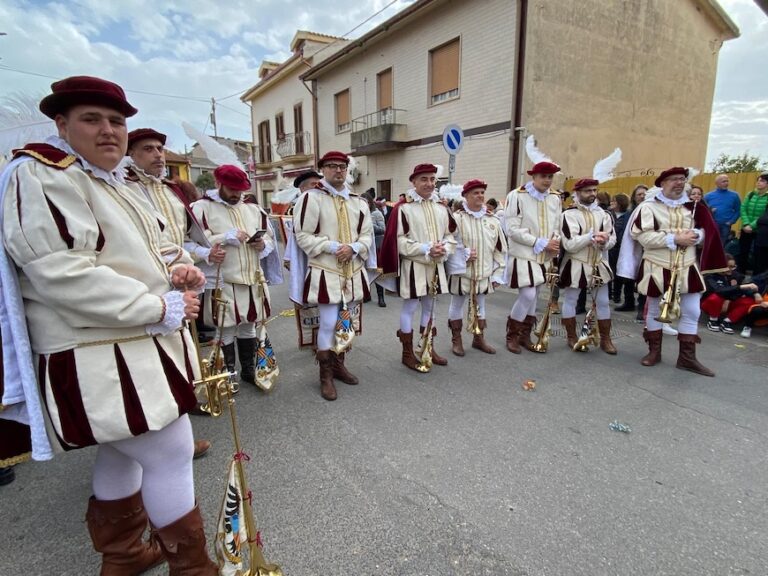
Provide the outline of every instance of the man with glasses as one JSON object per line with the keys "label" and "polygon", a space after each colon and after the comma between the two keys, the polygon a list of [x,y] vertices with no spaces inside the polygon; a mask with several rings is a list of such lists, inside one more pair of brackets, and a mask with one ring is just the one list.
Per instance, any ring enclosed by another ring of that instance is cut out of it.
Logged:
{"label": "man with glasses", "polygon": [[301,195],[295,206],[293,230],[294,242],[306,258],[306,262],[291,262],[291,298],[300,305],[318,305],[319,322],[316,357],[319,365],[321,397],[331,402],[338,397],[333,378],[354,386],[360,381],[345,366],[346,348],[333,350],[340,307],[344,302],[350,307],[370,295],[367,268],[376,268],[373,228],[367,201],[354,193],[346,182],[349,157],[340,151],[330,151],[317,162],[323,177],[314,188]]}
{"label": "man with glasses", "polygon": [[[713,372],[701,364],[695,356],[696,344],[701,341],[697,334],[701,294],[706,289],[702,273],[725,270],[727,266],[717,227],[707,207],[690,201],[686,192],[688,169],[681,167],[673,167],[662,172],[655,180],[655,186],[662,188],[652,201],[641,204],[630,228],[630,241],[623,243],[619,259],[619,267],[623,276],[636,271],[638,292],[647,296],[648,308],[644,336],[650,351],[640,362],[645,366],[652,366],[661,362],[662,323],[658,321],[662,296],[667,295],[679,300],[680,314],[678,328],[679,353],[677,361],[678,368],[707,376],[714,376]],[[636,262],[635,241],[643,248],[640,262]],[[669,287],[673,271],[677,273],[676,286]]]}

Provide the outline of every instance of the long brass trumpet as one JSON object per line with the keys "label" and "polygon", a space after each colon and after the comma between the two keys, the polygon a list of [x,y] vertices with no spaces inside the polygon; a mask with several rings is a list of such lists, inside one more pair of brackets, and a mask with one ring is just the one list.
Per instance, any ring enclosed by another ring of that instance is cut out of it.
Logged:
{"label": "long brass trumpet", "polygon": [[435,261],[434,268],[434,273],[429,285],[429,294],[432,298],[430,314],[429,320],[421,337],[420,345],[421,351],[418,364],[415,369],[422,373],[426,373],[430,371],[433,365],[432,358],[433,336],[433,323],[439,277],[439,270],[438,265]]}
{"label": "long brass trumpet", "polygon": [[583,352],[589,352],[589,345],[597,346],[599,342],[599,331],[596,320],[597,309],[596,308],[596,298],[598,290],[604,283],[599,270],[599,265],[602,259],[602,253],[598,246],[593,247],[594,253],[591,262],[592,271],[588,288],[591,296],[591,306],[585,317],[578,339],[572,351]]}
{"label": "long brass trumpet", "polygon": [[[221,334],[227,301],[222,298],[219,289],[220,265],[218,266],[216,288],[213,293],[211,305],[216,307],[211,310],[216,310],[216,336],[214,348],[209,358],[203,359],[200,353],[195,322],[190,322],[191,333],[197,347],[201,377],[193,382],[195,389],[204,388],[207,402],[200,407],[214,417],[222,415],[224,403],[228,406],[236,455],[243,454],[240,439],[236,413],[234,395],[237,390],[235,380],[236,372],[230,372],[224,365],[221,349]],[[251,497],[243,497],[242,501],[244,509],[249,565],[248,569],[239,573],[243,576],[283,576],[281,568],[276,564],[268,563],[264,558],[254,518]],[[242,459],[235,457],[235,465],[240,485],[245,495],[249,493]]]}
{"label": "long brass trumpet", "polygon": [[474,335],[479,335],[483,333],[482,329],[480,328],[478,303],[477,302],[477,283],[475,271],[475,262],[473,261],[471,265],[471,276],[470,291],[469,298],[466,321],[467,326],[466,330]]}
{"label": "long brass trumpet", "polygon": [[551,334],[550,327],[550,311],[556,299],[555,286],[559,279],[559,275],[557,267],[555,263],[556,258],[552,258],[546,274],[546,284],[549,288],[550,292],[545,311],[537,327],[534,331],[534,335],[538,338],[532,349],[533,352],[544,353],[548,350],[549,339]]}
{"label": "long brass trumpet", "polygon": [[[658,322],[667,324],[680,317],[680,304],[681,300],[680,279],[680,275],[683,259],[687,250],[687,246],[678,246],[676,250],[670,277],[669,285],[662,296],[660,304],[660,312],[659,316],[654,318]],[[698,204],[698,199],[694,203],[691,215],[691,228],[693,228],[695,216],[695,212]]]}

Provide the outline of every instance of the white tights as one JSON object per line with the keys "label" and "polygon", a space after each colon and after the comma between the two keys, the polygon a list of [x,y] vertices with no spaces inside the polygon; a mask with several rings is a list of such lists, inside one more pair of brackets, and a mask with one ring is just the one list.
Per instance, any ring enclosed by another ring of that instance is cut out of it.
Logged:
{"label": "white tights", "polygon": [[[449,320],[458,320],[463,318],[463,312],[464,304],[467,298],[467,295],[452,295],[451,298],[449,310]],[[478,319],[485,319],[485,304],[486,294],[478,294],[476,297],[478,312]]]}
{"label": "white tights", "polygon": [[[597,291],[596,298],[597,320],[603,320],[610,319],[610,302],[608,285],[604,284]],[[576,314],[576,306],[579,295],[581,289],[569,287],[564,289],[564,296],[562,314],[562,318],[573,318]],[[591,302],[586,303],[591,307]]]}
{"label": "white tights", "polygon": [[[700,305],[701,293],[689,293],[687,294],[681,294],[680,311],[680,316],[677,328],[679,334],[696,335],[698,328],[698,321],[700,313]],[[662,330],[663,324],[654,319],[660,314],[660,297],[647,297],[647,306],[646,327],[648,331]]]}
{"label": "white tights", "polygon": [[318,304],[319,314],[319,326],[317,336],[317,347],[318,351],[323,351],[330,350],[333,344],[338,316],[339,304]]}
{"label": "white tights", "polygon": [[432,313],[435,304],[432,296],[425,295],[419,298],[409,299],[403,299],[403,303],[400,316],[400,329],[402,333],[407,334],[413,331],[412,317],[418,306],[420,301],[422,306],[421,312],[420,325],[425,327],[428,322]]}
{"label": "white tights", "polygon": [[193,509],[195,505],[194,484],[192,460],[194,449],[194,440],[188,415],[184,415],[161,430],[147,432],[135,437],[99,445],[93,469],[92,483],[94,496],[99,500],[119,500],[132,495],[140,490],[146,511],[153,525],[158,528],[166,527]]}
{"label": "white tights", "polygon": [[225,345],[232,344],[237,336],[238,339],[247,339],[256,337],[255,323],[251,322],[245,322],[247,323],[242,323],[236,326],[227,327],[222,329],[222,344]]}
{"label": "white tights", "polygon": [[509,315],[511,319],[521,322],[529,315],[535,316],[536,312],[537,296],[538,296],[539,286],[535,287],[524,287],[518,289],[518,297],[513,305]]}

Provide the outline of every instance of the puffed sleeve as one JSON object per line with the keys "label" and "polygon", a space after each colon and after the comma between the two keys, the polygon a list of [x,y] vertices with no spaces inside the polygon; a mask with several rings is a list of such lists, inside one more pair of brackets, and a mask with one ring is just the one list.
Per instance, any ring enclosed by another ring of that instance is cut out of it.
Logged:
{"label": "puffed sleeve", "polygon": [[667,239],[668,233],[660,229],[660,225],[656,218],[651,207],[644,204],[637,209],[638,213],[634,220],[630,231],[631,237],[639,243],[645,248],[654,249],[669,247]]}
{"label": "puffed sleeve", "polygon": [[316,233],[319,229],[320,217],[320,201],[315,196],[323,193],[310,190],[300,196],[295,206],[293,217],[294,225],[293,230],[295,242],[308,257],[313,258],[323,253],[330,252],[331,239],[327,236]]}
{"label": "puffed sleeve", "polygon": [[146,284],[137,279],[117,273],[112,267],[98,263],[98,257],[104,240],[99,226],[86,199],[86,193],[66,171],[54,170],[32,160],[19,166],[11,178],[3,203],[3,240],[6,250],[37,293],[36,297],[52,308],[73,327],[135,327],[159,322],[165,313],[162,296],[151,294]]}
{"label": "puffed sleeve", "polygon": [[523,216],[519,205],[520,199],[520,195],[517,190],[513,190],[508,195],[504,212],[505,226],[509,240],[516,243],[532,247],[536,244],[537,237],[531,233],[529,229],[522,227]]}

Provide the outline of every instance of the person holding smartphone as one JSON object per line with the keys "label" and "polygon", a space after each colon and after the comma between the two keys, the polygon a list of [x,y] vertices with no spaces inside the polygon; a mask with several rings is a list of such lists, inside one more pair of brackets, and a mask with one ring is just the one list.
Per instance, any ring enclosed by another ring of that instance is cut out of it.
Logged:
{"label": "person holding smartphone", "polygon": [[[268,284],[282,283],[282,270],[277,251],[274,233],[267,214],[256,202],[244,202],[244,192],[252,187],[250,181],[243,169],[233,165],[221,165],[214,172],[217,188],[207,191],[202,199],[192,205],[193,212],[203,227],[210,244],[223,247],[227,253],[218,266],[218,284],[227,303],[224,312],[222,337],[222,350],[227,368],[234,372],[236,364],[235,339],[241,368],[240,376],[243,381],[255,385],[256,322],[270,317],[271,311]],[[209,282],[204,313],[205,323],[216,326],[211,295],[213,286]]]}

